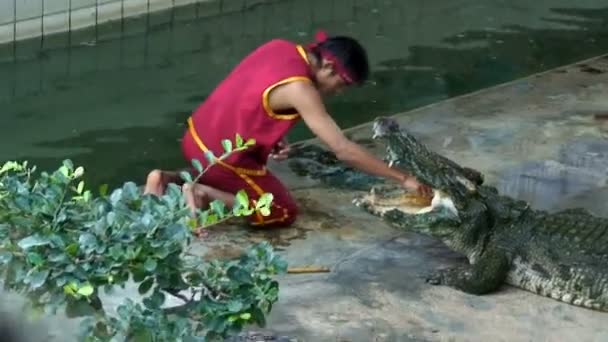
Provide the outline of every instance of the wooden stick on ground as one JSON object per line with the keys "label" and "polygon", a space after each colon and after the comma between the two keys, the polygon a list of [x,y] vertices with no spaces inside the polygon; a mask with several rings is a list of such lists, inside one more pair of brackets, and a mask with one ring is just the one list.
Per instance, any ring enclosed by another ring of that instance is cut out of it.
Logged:
{"label": "wooden stick on ground", "polygon": [[308,266],[304,267],[294,267],[288,268],[287,273],[292,274],[313,273],[325,273],[330,272],[330,268],[323,266]]}

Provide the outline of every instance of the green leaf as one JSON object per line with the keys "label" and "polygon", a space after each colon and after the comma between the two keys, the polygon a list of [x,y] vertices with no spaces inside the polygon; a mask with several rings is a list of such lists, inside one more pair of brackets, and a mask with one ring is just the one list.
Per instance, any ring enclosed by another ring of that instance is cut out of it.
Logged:
{"label": "green leaf", "polygon": [[0,252],[0,264],[5,264],[9,263],[12,259],[13,257],[12,253],[11,253],[7,251],[4,251]]}
{"label": "green leaf", "polygon": [[227,153],[231,153],[233,149],[232,142],[228,139],[223,139],[221,142],[225,152]]}
{"label": "green leaf", "polygon": [[64,293],[68,294],[69,295],[75,295],[78,288],[77,284],[73,282],[71,282],[63,286]]}
{"label": "green leaf", "polygon": [[44,260],[42,256],[38,253],[34,252],[31,252],[27,253],[27,261],[35,266],[39,266],[43,264]]}
{"label": "green leaf", "polygon": [[249,216],[253,214],[255,210],[252,208],[248,208],[250,209],[241,209],[237,212],[239,213],[234,215],[236,216],[245,216],[245,217]]}
{"label": "green leaf", "polygon": [[242,190],[241,190],[237,192],[235,197],[236,201],[237,204],[242,207],[247,208],[249,207],[249,199],[246,191]]}
{"label": "green leaf", "polygon": [[62,253],[53,253],[49,255],[48,254],[47,261],[49,261],[51,263],[60,263],[67,262],[68,260],[68,258],[66,254]]}
{"label": "green leaf", "polygon": [[8,171],[17,171],[22,169],[18,163],[14,161],[7,161],[0,169],[0,174],[6,173]]}
{"label": "green leaf", "polygon": [[185,171],[181,171],[180,173],[180,177],[181,177],[183,181],[188,182],[190,182],[189,183],[193,181],[192,177],[190,173]]}
{"label": "green leaf", "polygon": [[252,146],[256,144],[256,140],[254,139],[248,139],[245,144],[245,146]]}
{"label": "green leaf", "polygon": [[78,178],[82,176],[84,173],[84,168],[81,166],[79,166],[74,172],[73,176],[74,178]]}
{"label": "green leaf", "polygon": [[229,302],[227,307],[229,311],[233,313],[241,311],[243,309],[243,305],[240,301],[234,300],[233,300]]}
{"label": "green leaf", "polygon": [[85,203],[90,201],[90,200],[92,196],[91,192],[92,191],[88,190],[84,192],[83,196],[83,200]]}
{"label": "green leaf", "polygon": [[235,143],[236,141],[236,147],[239,148],[243,146],[243,142],[244,142],[242,137],[241,135],[237,133],[236,136]]}
{"label": "green leaf", "polygon": [[71,256],[73,257],[77,255],[79,247],[80,246],[76,243],[72,243],[65,248],[65,252]]}
{"label": "green leaf", "polygon": [[193,159],[192,162],[193,167],[200,173],[203,172],[203,167],[200,161],[196,159]]}
{"label": "green leaf", "polygon": [[76,191],[78,194],[82,194],[82,193],[84,189],[84,181],[80,181],[77,187]]}
{"label": "green leaf", "polygon": [[271,214],[271,210],[270,209],[266,207],[261,207],[263,208],[259,208],[259,210],[261,214],[261,215],[265,216],[269,216]]}
{"label": "green leaf", "polygon": [[84,247],[94,248],[97,244],[97,239],[94,234],[89,233],[85,233],[81,235],[80,236],[78,240],[79,244]]}
{"label": "green leaf", "polygon": [[216,159],[216,158],[212,151],[206,151],[204,155],[208,162],[211,164],[215,163]]}
{"label": "green leaf", "polygon": [[114,225],[116,216],[116,213],[114,212],[109,212],[108,214],[107,212],[106,218],[107,224],[110,226]]}
{"label": "green leaf", "polygon": [[49,275],[50,271],[48,270],[45,270],[41,271],[35,271],[31,273],[30,274],[26,279],[32,289],[37,289],[41,287],[46,281]]}
{"label": "green leaf", "polygon": [[207,218],[206,216],[206,221],[204,225],[205,226],[212,225],[218,222],[218,218],[216,214],[208,214]]}
{"label": "green leaf", "polygon": [[65,165],[61,167],[58,170],[60,173],[61,174],[67,178],[68,176],[69,178],[69,170]]}
{"label": "green leaf", "polygon": [[264,313],[260,308],[256,307],[254,307],[251,312],[254,322],[260,327],[264,328],[266,325],[266,321]]}
{"label": "green leaf", "polygon": [[108,184],[101,184],[103,185],[99,186],[99,195],[103,197],[104,197],[108,194],[108,190],[109,188]]}
{"label": "green leaf", "polygon": [[82,296],[88,297],[92,295],[94,293],[94,289],[92,285],[88,283],[87,283],[83,286],[78,288],[77,293],[78,294]]}
{"label": "green leaf", "polygon": [[124,193],[128,196],[129,199],[136,199],[139,195],[139,191],[138,187],[135,183],[130,181],[131,182],[128,182],[124,183],[123,188]]}
{"label": "green leaf", "polygon": [[142,301],[147,308],[154,309],[154,310],[159,308],[163,305],[165,301],[165,297],[164,293],[157,289],[156,289],[151,296],[146,298]]}
{"label": "green leaf", "polygon": [[226,320],[225,320],[220,317],[213,317],[207,324],[207,328],[211,331],[218,332],[222,332],[225,330],[226,326]]}
{"label": "green leaf", "polygon": [[35,234],[34,234],[23,239],[18,242],[18,246],[23,250],[26,250],[33,247],[48,245],[50,242],[48,238],[40,236],[41,235]]}
{"label": "green leaf", "polygon": [[204,227],[204,226],[208,225],[209,217],[209,212],[206,210],[200,213],[198,217],[198,220],[194,220],[190,221],[190,225],[189,225],[192,230],[198,228],[199,224]]}
{"label": "green leaf", "polygon": [[110,246],[109,251],[110,255],[113,259],[118,260],[123,256],[123,249],[119,246],[114,245],[116,246]]}
{"label": "green leaf", "polygon": [[272,203],[273,199],[273,195],[270,193],[265,193],[260,196],[256,203],[256,209],[259,209],[263,207],[269,207]]}
{"label": "green leaf", "polygon": [[170,252],[166,246],[162,246],[154,251],[154,256],[160,259],[162,259],[166,258],[169,254]]}
{"label": "green leaf", "polygon": [[152,259],[147,259],[144,264],[144,268],[149,272],[153,272],[155,271],[157,267],[157,263],[156,260]]}
{"label": "green leaf", "polygon": [[246,312],[247,313],[242,313],[239,317],[243,320],[247,321],[253,316],[250,313]]}
{"label": "green leaf", "polygon": [[143,295],[147,293],[152,287],[154,284],[154,278],[150,277],[149,277],[139,285],[138,290],[139,294]]}
{"label": "green leaf", "polygon": [[286,272],[288,268],[288,264],[286,260],[281,259],[277,259],[274,264],[275,272],[275,273],[280,274],[284,273]]}
{"label": "green leaf", "polygon": [[253,279],[250,273],[246,270],[242,268],[237,266],[234,266],[229,268],[227,272],[227,276],[232,280],[241,283],[245,284],[249,284],[253,282]]}
{"label": "green leaf", "polygon": [[134,270],[133,268],[132,274],[133,280],[136,282],[141,282],[145,280],[148,275],[148,274],[143,267],[143,265],[137,265],[137,266]]}
{"label": "green leaf", "polygon": [[217,214],[218,217],[223,218],[225,215],[225,205],[222,201],[216,200],[214,200],[209,204],[210,208],[213,212]]}

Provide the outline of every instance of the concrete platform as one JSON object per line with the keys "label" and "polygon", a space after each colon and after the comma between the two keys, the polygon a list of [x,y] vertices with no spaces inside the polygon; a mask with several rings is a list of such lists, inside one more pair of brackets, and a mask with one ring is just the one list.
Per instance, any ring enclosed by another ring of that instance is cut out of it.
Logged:
{"label": "concrete platform", "polygon": [[[292,187],[302,206],[303,214],[293,228],[277,231],[256,231],[235,227],[219,228],[213,231],[206,244],[219,255],[227,255],[237,245],[266,238],[282,248],[291,265],[319,264],[331,267],[331,274],[287,275],[281,280],[281,297],[269,320],[269,331],[306,341],[608,341],[608,314],[575,307],[506,286],[499,293],[483,296],[467,295],[448,288],[428,286],[422,278],[429,270],[464,261],[440,243],[420,235],[395,230],[353,206],[350,200],[356,192],[330,189],[313,181],[295,176],[284,163],[271,166]],[[484,172],[488,183],[495,185],[504,193],[530,201],[534,207],[550,210],[581,206],[607,217],[608,200],[608,121],[597,120],[608,111],[608,57],[601,57],[398,115],[398,120],[430,147],[456,161]],[[347,131],[356,141],[369,139],[371,130],[368,124]]]}

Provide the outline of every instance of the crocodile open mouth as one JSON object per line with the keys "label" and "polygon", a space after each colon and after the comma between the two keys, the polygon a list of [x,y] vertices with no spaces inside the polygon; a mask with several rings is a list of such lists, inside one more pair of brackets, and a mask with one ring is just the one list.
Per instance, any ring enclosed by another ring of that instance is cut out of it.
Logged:
{"label": "crocodile open mouth", "polygon": [[433,196],[426,197],[413,193],[401,188],[395,188],[394,186],[381,185],[372,188],[369,193],[357,198],[353,201],[356,206],[364,206],[377,215],[382,216],[388,211],[397,210],[405,214],[414,215],[427,214],[438,208],[443,207],[450,211],[455,215],[459,215],[451,198],[443,192],[438,190],[433,190]]}

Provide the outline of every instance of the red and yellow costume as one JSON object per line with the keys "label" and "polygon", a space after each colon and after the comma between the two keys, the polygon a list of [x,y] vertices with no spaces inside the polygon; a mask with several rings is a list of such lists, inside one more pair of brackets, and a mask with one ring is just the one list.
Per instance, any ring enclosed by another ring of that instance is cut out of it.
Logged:
{"label": "red and yellow costume", "polygon": [[[276,113],[270,108],[268,96],[273,88],[291,82],[311,82],[312,76],[306,51],[303,47],[288,41],[276,39],[264,44],[252,52],[231,72],[196,110],[188,120],[189,128],[185,134],[182,143],[183,154],[187,161],[198,159],[205,167],[208,163],[203,153],[209,150],[219,157],[224,152],[221,142],[224,138],[233,140],[238,132],[244,140],[255,139],[255,145],[246,151],[235,153],[227,159],[210,168],[201,178],[201,183],[232,194],[242,189],[246,191],[249,197],[253,202],[266,192],[272,193],[274,198],[270,216],[263,216],[258,213],[251,217],[254,225],[289,225],[295,221],[298,209],[296,203],[282,183],[266,169],[267,160],[273,149],[296,123],[300,117],[298,113]],[[317,35],[317,40],[321,41],[327,37]],[[344,73],[345,80],[350,81],[348,75]],[[322,54],[325,59],[333,56]]]}
{"label": "red and yellow costume", "polygon": [[195,111],[188,121],[190,129],[185,133],[182,143],[183,154],[187,161],[198,159],[204,166],[208,164],[203,152],[210,150],[218,157],[224,153],[220,140],[227,139],[233,140],[238,132],[244,139],[255,139],[256,144],[245,151],[236,153],[208,170],[201,178],[201,182],[222,191],[234,193],[242,189],[246,191],[250,199],[255,201],[261,194],[268,192],[274,195],[273,205],[270,216],[252,215],[254,225],[290,225],[297,217],[297,205],[283,184],[271,173],[266,169],[267,158],[277,143],[283,139],[300,117],[297,113],[278,114],[273,111],[268,104],[268,94],[275,87],[290,82],[302,81],[311,82],[311,77],[306,52],[301,46],[282,40],[273,40],[261,46],[244,59],[219,85]]}

